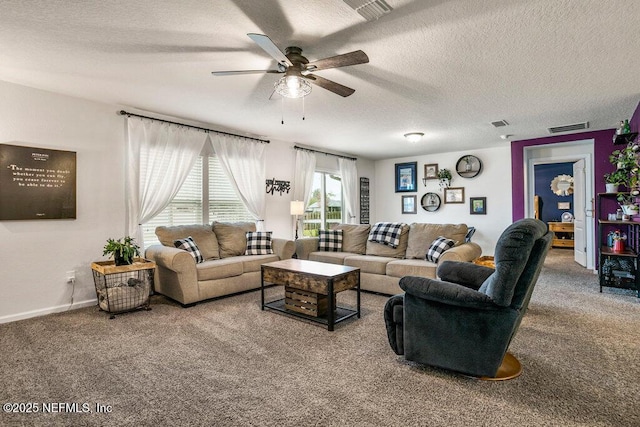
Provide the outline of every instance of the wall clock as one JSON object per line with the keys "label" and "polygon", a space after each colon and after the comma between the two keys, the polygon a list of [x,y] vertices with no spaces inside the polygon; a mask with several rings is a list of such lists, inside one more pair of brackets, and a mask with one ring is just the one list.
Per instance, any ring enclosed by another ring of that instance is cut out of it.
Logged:
{"label": "wall clock", "polygon": [[464,178],[472,178],[478,175],[481,171],[482,167],[482,163],[478,157],[471,155],[465,155],[458,160],[456,164],[456,171],[458,175]]}
{"label": "wall clock", "polygon": [[429,212],[433,212],[438,210],[441,205],[441,200],[438,194],[432,192],[428,192],[422,196],[421,201],[421,205],[423,209]]}

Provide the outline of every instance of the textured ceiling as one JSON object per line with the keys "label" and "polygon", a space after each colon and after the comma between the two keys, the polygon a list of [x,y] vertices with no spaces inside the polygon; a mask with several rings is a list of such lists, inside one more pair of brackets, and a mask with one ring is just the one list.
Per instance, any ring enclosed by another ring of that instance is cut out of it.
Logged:
{"label": "textured ceiling", "polygon": [[[612,128],[633,112],[640,99],[640,4],[635,0],[386,0],[395,9],[375,22],[367,22],[341,0],[200,0],[72,1],[2,0],[0,16],[0,80],[204,123],[221,130],[297,143],[374,159],[508,145],[499,135],[512,134],[512,140],[548,136],[547,127],[589,121],[591,130]],[[304,103],[306,119],[302,121],[302,101],[269,99],[277,74],[213,77],[211,71],[275,68],[275,61],[246,36],[251,32],[266,34],[283,50],[290,45],[299,46],[310,61],[361,49],[369,55],[370,63],[316,73],[357,90],[345,99],[316,86]],[[407,143],[402,135],[413,130],[426,133],[421,143]],[[503,118],[511,125],[496,129],[489,123]]]}

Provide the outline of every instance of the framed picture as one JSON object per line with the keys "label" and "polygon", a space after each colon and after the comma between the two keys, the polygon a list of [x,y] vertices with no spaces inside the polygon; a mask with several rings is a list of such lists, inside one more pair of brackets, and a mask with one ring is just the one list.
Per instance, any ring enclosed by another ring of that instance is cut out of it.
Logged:
{"label": "framed picture", "polygon": [[415,195],[411,195],[413,196],[402,196],[402,214],[416,214],[417,212],[416,202],[417,198]]}
{"label": "framed picture", "polygon": [[486,197],[471,197],[470,200],[470,214],[486,215]]}
{"label": "framed picture", "polygon": [[406,163],[399,163],[395,164],[395,192],[413,192],[417,191],[416,174],[417,176],[417,162],[408,162]]}
{"label": "framed picture", "polygon": [[76,219],[76,152],[6,144],[0,144],[0,220],[36,220],[59,219]]}
{"label": "framed picture", "polygon": [[438,164],[425,164],[424,167],[424,178],[428,180],[433,179],[438,179]]}
{"label": "framed picture", "polygon": [[558,202],[557,205],[559,210],[566,210],[570,209],[571,202]]}
{"label": "framed picture", "polygon": [[454,204],[458,203],[459,204],[464,203],[464,187],[451,187],[444,189],[444,203],[449,204]]}

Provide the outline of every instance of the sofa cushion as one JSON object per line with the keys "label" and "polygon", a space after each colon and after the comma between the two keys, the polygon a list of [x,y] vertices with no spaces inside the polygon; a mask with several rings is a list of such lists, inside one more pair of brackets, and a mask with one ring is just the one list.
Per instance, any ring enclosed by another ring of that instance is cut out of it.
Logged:
{"label": "sofa cushion", "polygon": [[212,259],[216,259],[220,258],[218,241],[210,225],[192,224],[194,225],[160,226],[155,229],[155,233],[162,245],[170,247],[174,247],[174,242],[179,239],[183,239],[189,236],[191,236],[205,260]]}
{"label": "sofa cushion", "polygon": [[241,257],[235,257],[233,258],[229,258],[213,260],[209,260],[199,264],[196,264],[197,277],[198,281],[213,280],[236,276],[243,274],[243,263]]}
{"label": "sofa cushion", "polygon": [[409,226],[405,224],[402,225],[398,246],[395,248],[368,240],[366,243],[366,255],[371,255],[398,258],[404,258],[406,253],[408,237]]}
{"label": "sofa cushion", "polygon": [[366,243],[371,228],[370,225],[342,224],[338,224],[333,227],[334,230],[342,230],[343,234],[342,251],[347,252],[361,254],[365,254],[366,250]]}
{"label": "sofa cushion", "polygon": [[436,274],[437,264],[425,260],[411,259],[405,259],[403,260],[396,260],[392,261],[387,264],[386,272],[387,276],[396,277],[401,278],[405,276],[416,276],[436,279]]}
{"label": "sofa cushion", "polygon": [[405,258],[424,259],[427,251],[432,242],[439,236],[445,237],[455,241],[457,245],[464,243],[468,228],[466,224],[440,224],[418,223],[412,223],[409,228],[407,249]]}
{"label": "sofa cushion", "polygon": [[185,250],[187,252],[195,259],[196,263],[203,263],[204,259],[199,249],[191,236],[186,237],[188,238],[180,239],[174,241],[174,246],[179,249]]}
{"label": "sofa cushion", "polygon": [[256,232],[255,222],[236,222],[236,223],[220,222],[214,221],[212,227],[213,231],[217,238],[220,249],[220,258],[224,258],[243,255],[246,249],[246,232]]}
{"label": "sofa cushion", "polygon": [[244,255],[264,255],[273,254],[272,245],[272,240],[271,238],[272,232],[254,232],[246,232],[246,249]]}
{"label": "sofa cushion", "polygon": [[342,243],[343,235],[342,230],[319,230],[319,240],[318,247],[319,251],[324,251],[337,252],[342,251]]}
{"label": "sofa cushion", "polygon": [[345,258],[350,256],[357,255],[352,253],[346,252],[333,252],[317,251],[315,252],[311,252],[308,257],[309,260],[313,261],[329,263],[343,265]]}
{"label": "sofa cushion", "polygon": [[454,246],[456,242],[453,240],[444,237],[440,236],[434,240],[430,246],[426,254],[426,260],[428,261],[437,263],[439,258],[443,253]]}
{"label": "sofa cushion", "polygon": [[243,264],[243,273],[254,272],[260,272],[262,264],[270,262],[279,261],[280,259],[277,255],[273,254],[266,255],[248,255],[240,257]]}
{"label": "sofa cushion", "polygon": [[396,259],[391,257],[387,257],[364,255],[355,255],[344,258],[344,265],[360,268],[361,272],[374,274],[385,275],[386,273],[387,264]]}

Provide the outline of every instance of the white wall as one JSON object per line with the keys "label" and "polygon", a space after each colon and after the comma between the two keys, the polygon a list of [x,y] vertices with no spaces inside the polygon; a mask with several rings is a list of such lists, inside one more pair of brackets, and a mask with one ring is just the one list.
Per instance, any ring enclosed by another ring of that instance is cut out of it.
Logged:
{"label": "white wall", "polygon": [[[382,160],[375,162],[375,182],[372,186],[372,191],[376,193],[375,210],[371,221],[400,221],[409,224],[415,222],[438,223],[463,223],[477,228],[472,240],[482,247],[483,255],[492,255],[498,238],[504,229],[511,224],[511,160],[510,147],[505,147],[476,150]],[[437,163],[440,169],[446,168],[452,171],[453,177],[451,187],[464,187],[465,204],[445,204],[443,194],[438,185],[437,180],[428,180],[426,188],[422,183],[424,164]],[[395,163],[417,161],[417,170],[418,191],[414,193],[395,193]],[[456,161],[465,154],[473,154],[483,162],[482,172],[474,178],[462,178],[455,173]],[[443,202],[439,210],[435,212],[428,212],[420,207],[420,199],[426,192],[438,192]],[[487,197],[487,215],[470,215],[469,197]],[[401,195],[417,195],[417,214],[401,214]]]}
{"label": "white wall", "polygon": [[[90,265],[92,261],[103,260],[102,249],[108,237],[118,238],[125,234],[124,150],[126,129],[125,119],[117,114],[121,107],[93,102],[30,88],[0,81],[0,143],[73,151],[77,152],[77,220],[0,221],[0,323],[95,304],[95,289]],[[275,237],[294,238],[293,219],[289,211],[292,193],[267,194],[265,226]],[[292,181],[295,159],[294,143],[272,141],[267,147],[266,177]],[[374,162],[365,160],[358,160],[359,175],[373,178]],[[66,281],[66,271],[76,271],[75,291]]]}
{"label": "white wall", "polygon": [[71,305],[72,286],[66,283],[66,271],[76,270],[76,279],[74,299],[75,306],[93,304],[95,293],[90,263],[101,257],[106,238],[123,236],[124,230],[124,129],[122,117],[117,116],[115,107],[99,104],[7,83],[0,81],[0,143],[73,151],[77,152],[77,220],[1,221],[0,229],[0,323],[68,309]]}

